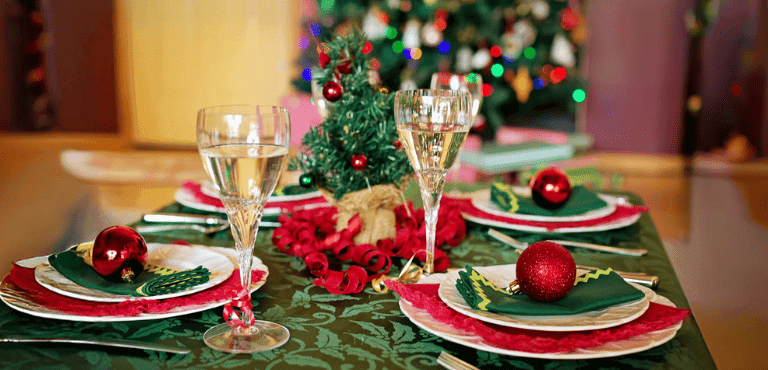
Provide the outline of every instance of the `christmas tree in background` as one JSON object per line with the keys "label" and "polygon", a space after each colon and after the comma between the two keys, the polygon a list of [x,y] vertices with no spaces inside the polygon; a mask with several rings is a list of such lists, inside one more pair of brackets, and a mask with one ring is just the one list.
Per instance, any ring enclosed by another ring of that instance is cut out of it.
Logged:
{"label": "christmas tree in background", "polygon": [[371,70],[371,45],[356,29],[343,36],[335,36],[329,43],[323,43],[318,59],[320,68],[314,71],[314,77],[322,91],[323,97],[329,105],[327,114],[320,125],[311,127],[302,139],[303,152],[293,159],[289,169],[303,171],[299,181],[305,186],[313,185],[330,193],[338,200],[347,194],[362,190],[367,190],[376,185],[390,184],[399,190],[406,175],[411,173],[412,169],[405,155],[401,150],[395,125],[393,109],[394,94],[390,94],[388,89],[380,86],[376,72]]}
{"label": "christmas tree in background", "polygon": [[344,35],[359,27],[371,43],[371,68],[380,74],[383,86],[391,90],[419,88],[428,88],[433,72],[474,73],[482,75],[484,98],[480,114],[486,118],[476,121],[473,131],[489,140],[500,126],[527,126],[532,118],[543,112],[556,112],[565,115],[572,125],[576,105],[584,100],[585,95],[579,73],[578,47],[587,40],[586,21],[581,13],[579,1],[539,0],[319,0],[319,13],[317,19],[304,21],[309,25],[299,44],[305,51],[298,61],[306,73],[294,82],[301,90],[310,91],[310,79],[306,71],[313,67],[307,62],[317,57],[317,50],[309,44],[314,36]]}

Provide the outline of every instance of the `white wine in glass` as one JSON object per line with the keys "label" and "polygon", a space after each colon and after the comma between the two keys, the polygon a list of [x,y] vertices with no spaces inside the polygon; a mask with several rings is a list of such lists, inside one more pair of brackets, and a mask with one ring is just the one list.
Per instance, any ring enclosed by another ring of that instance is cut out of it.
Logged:
{"label": "white wine in glass", "polygon": [[[203,108],[198,112],[197,131],[198,149],[209,177],[219,190],[221,200],[225,207],[238,255],[241,286],[250,292],[253,250],[264,207],[276,186],[281,174],[282,164],[289,151],[290,135],[290,122],[287,110],[276,106],[260,106],[235,105]],[[202,338],[209,347],[231,353],[249,353],[269,350],[280,346],[289,340],[288,329],[279,324],[256,320],[250,317],[240,317],[242,325],[231,326],[227,323],[220,324],[208,330]]]}
{"label": "white wine in glass", "polygon": [[397,91],[395,97],[395,119],[400,140],[417,177],[425,211],[426,233],[426,260],[423,269],[427,275],[434,272],[434,259],[435,237],[438,211],[446,176],[449,170],[458,157],[471,125],[471,95],[467,92],[446,90],[422,89]]}

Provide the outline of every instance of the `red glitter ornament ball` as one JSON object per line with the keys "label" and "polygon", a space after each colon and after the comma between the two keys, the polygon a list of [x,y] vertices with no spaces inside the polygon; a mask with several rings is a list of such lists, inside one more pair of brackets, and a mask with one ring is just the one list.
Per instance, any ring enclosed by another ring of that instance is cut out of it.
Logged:
{"label": "red glitter ornament ball", "polygon": [[365,155],[361,154],[356,154],[352,156],[351,160],[351,164],[352,168],[358,171],[364,170],[367,166],[367,158]]}
{"label": "red glitter ornament ball", "polygon": [[547,168],[537,173],[531,180],[531,191],[534,202],[540,207],[548,209],[556,209],[562,207],[570,197],[572,189],[570,181],[567,175],[558,169],[554,168]]}
{"label": "red glitter ornament ball", "polygon": [[343,89],[342,85],[337,82],[333,81],[328,81],[323,87],[322,93],[324,98],[331,102],[335,102],[342,98],[343,93]]}
{"label": "red glitter ornament ball", "polygon": [[103,230],[95,238],[90,256],[90,260],[86,259],[87,263],[92,266],[97,273],[108,280],[116,282],[132,282],[144,269],[148,256],[148,251],[146,243],[142,236],[131,227],[117,225]]}
{"label": "red glitter ornament ball", "polygon": [[516,276],[520,291],[536,301],[549,302],[558,300],[566,296],[574,284],[576,276],[576,266],[575,261],[569,251],[559,244],[548,241],[541,241],[531,245],[522,252],[516,264]]}

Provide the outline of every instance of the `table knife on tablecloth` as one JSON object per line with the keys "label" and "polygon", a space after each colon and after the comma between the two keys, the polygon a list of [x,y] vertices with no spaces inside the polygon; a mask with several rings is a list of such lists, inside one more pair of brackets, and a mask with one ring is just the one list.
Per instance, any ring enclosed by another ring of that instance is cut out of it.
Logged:
{"label": "table knife on tablecloth", "polygon": [[187,348],[163,344],[112,338],[107,339],[103,338],[48,338],[34,337],[12,336],[1,336],[0,342],[13,343],[67,343],[80,344],[97,345],[126,348],[149,350],[174,353],[181,354],[185,354],[191,351]]}

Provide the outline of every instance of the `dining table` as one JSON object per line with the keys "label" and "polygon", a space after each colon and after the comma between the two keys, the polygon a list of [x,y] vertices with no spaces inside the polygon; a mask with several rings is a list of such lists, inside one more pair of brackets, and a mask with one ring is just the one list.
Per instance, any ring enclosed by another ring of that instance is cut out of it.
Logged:
{"label": "dining table", "polygon": [[[262,228],[258,234],[254,253],[269,270],[266,284],[251,294],[255,318],[282,324],[290,330],[290,340],[280,347],[269,351],[249,354],[233,354],[210,349],[202,340],[203,332],[222,321],[222,307],[171,317],[148,320],[119,322],[86,322],[43,318],[18,311],[0,303],[0,337],[11,336],[124,339],[186,347],[191,351],[185,354],[67,343],[0,343],[0,368],[11,369],[288,369],[442,369],[435,359],[444,351],[482,369],[716,369],[715,364],[703,338],[694,312],[690,313],[674,337],[661,345],[635,353],[605,358],[583,359],[545,359],[505,355],[472,348],[441,338],[415,325],[400,309],[398,295],[390,290],[382,294],[369,284],[361,293],[336,295],[312,283],[314,279],[301,258],[285,254],[272,244],[272,228]],[[646,211],[633,226],[632,236],[613,245],[622,247],[647,249],[645,256],[629,256],[577,248],[569,249],[578,265],[608,266],[618,271],[643,272],[660,278],[655,293],[665,297],[679,308],[691,309],[686,296],[650,215]],[[520,255],[517,250],[488,236],[488,226],[466,220],[467,234],[456,247],[443,247],[452,268],[514,264]],[[180,241],[195,245],[235,248],[229,229],[210,234],[191,230],[172,230],[145,234],[146,243],[169,243]],[[166,213],[209,213],[169,200],[168,204],[155,211]],[[446,192],[466,192],[478,189],[488,184],[446,184]],[[640,195],[630,192],[610,191],[637,205],[644,204]],[[389,275],[396,275],[407,261],[394,257]],[[418,192],[412,184],[405,194],[418,206]],[[135,227],[148,224],[141,219],[128,226]]]}

